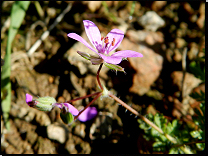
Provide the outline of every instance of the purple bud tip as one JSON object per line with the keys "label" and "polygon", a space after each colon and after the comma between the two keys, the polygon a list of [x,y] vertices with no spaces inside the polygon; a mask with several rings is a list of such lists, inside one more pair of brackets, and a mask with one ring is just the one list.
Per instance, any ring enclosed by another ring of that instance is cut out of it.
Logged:
{"label": "purple bud tip", "polygon": [[28,105],[31,101],[32,102],[33,97],[31,97],[33,96],[27,93],[26,94],[26,102]]}
{"label": "purple bud tip", "polygon": [[80,121],[85,122],[92,119],[93,118],[98,114],[96,107],[89,107],[81,113],[78,118]]}

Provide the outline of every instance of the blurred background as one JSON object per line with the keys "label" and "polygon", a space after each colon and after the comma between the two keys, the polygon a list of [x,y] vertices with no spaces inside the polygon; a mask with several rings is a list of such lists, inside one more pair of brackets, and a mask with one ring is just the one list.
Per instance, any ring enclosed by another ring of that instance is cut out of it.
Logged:
{"label": "blurred background", "polygon": [[[11,72],[6,82],[11,83],[11,100],[6,104],[9,116],[10,130],[6,130],[1,114],[1,151],[5,154],[26,154],[33,153],[40,154],[44,153],[59,154],[90,154],[113,153],[118,154],[125,153],[131,154],[168,153],[168,148],[162,151],[154,151],[152,145],[154,141],[148,141],[143,137],[144,131],[139,126],[138,119],[124,108],[110,98],[98,99],[93,104],[99,112],[97,117],[85,123],[77,121],[70,126],[65,125],[59,117],[60,109],[55,109],[50,112],[42,112],[28,106],[25,101],[25,94],[28,93],[36,97],[52,96],[59,102],[62,102],[77,98],[97,91],[96,73],[99,66],[93,65],[76,53],[77,50],[90,53],[90,50],[81,43],[67,37],[68,33],[74,32],[80,35],[89,42],[83,27],[83,20],[92,20],[98,27],[103,37],[112,29],[117,28],[125,32],[125,37],[117,50],[133,50],[143,54],[143,58],[131,58],[120,63],[125,70],[127,74],[112,71],[103,65],[100,75],[102,83],[119,98],[143,115],[160,113],[170,121],[176,119],[183,124],[192,124],[192,117],[199,103],[189,95],[195,92],[205,91],[204,64],[204,59],[200,60],[206,54],[203,50],[205,43],[205,2],[177,2],[155,1],[151,2],[125,1],[50,1],[32,1],[28,3],[26,8],[21,7],[25,14],[11,44],[11,54],[7,54],[9,36],[8,34],[11,21],[11,12],[15,1],[1,1],[1,59],[1,72],[9,59]],[[72,102],[79,111],[90,102],[92,98]],[[1,100],[8,94],[1,89]],[[4,105],[1,113],[5,113]],[[7,61],[6,56],[9,56]]]}

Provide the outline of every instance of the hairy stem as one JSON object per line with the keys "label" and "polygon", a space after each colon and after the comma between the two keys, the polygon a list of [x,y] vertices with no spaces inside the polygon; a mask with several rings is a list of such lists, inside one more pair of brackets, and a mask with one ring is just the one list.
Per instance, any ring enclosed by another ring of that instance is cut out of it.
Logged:
{"label": "hairy stem", "polygon": [[82,97],[78,97],[78,98],[67,101],[65,102],[67,103],[71,103],[71,102],[83,99],[96,95],[97,95],[101,92],[95,92],[97,93],[90,94]]}
{"label": "hairy stem", "polygon": [[[163,132],[164,131],[155,125],[155,124],[145,117],[141,115],[135,110],[124,102],[117,97],[111,93],[109,91],[109,96],[111,97],[120,104],[131,112],[137,116],[138,116],[145,122],[155,129],[160,133],[162,134],[169,140],[173,143],[175,144],[177,143],[176,139],[169,135]],[[183,152],[187,154],[191,154],[192,152],[188,150],[188,149],[184,147],[180,147],[180,148]]]}
{"label": "hairy stem", "polygon": [[102,91],[103,89],[103,88],[100,81],[99,76],[100,71],[102,67],[103,63],[101,63],[97,72],[97,78],[98,84],[101,89]]}
{"label": "hairy stem", "polygon": [[99,92],[97,96],[85,107],[82,111],[80,111],[78,115],[74,117],[74,120],[76,120],[83,111],[87,109],[90,105],[102,95],[102,92]]}

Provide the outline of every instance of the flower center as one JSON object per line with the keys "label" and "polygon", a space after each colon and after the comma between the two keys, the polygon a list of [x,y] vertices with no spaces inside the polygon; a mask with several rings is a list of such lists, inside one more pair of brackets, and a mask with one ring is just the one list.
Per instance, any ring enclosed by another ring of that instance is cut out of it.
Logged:
{"label": "flower center", "polygon": [[103,38],[105,37],[101,37],[102,45],[102,47],[103,51],[102,49],[103,54],[108,54],[109,53],[108,50],[110,47],[115,45],[115,38],[113,38],[113,40],[110,45],[109,42],[110,44],[109,39],[108,37]]}

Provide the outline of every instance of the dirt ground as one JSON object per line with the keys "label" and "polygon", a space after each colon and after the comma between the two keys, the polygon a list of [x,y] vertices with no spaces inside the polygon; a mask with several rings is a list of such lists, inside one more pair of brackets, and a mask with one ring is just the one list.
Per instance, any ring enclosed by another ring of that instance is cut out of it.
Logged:
{"label": "dirt ground", "polygon": [[[25,94],[28,93],[36,97],[52,96],[59,102],[63,102],[98,91],[96,72],[99,66],[93,65],[82,58],[75,52],[78,50],[89,51],[86,47],[72,39],[68,38],[67,34],[73,32],[78,34],[87,39],[82,22],[84,20],[91,20],[96,24],[102,33],[106,35],[111,29],[116,28],[122,29],[125,33],[125,37],[121,45],[117,50],[122,50],[126,49],[133,50],[141,49],[144,57],[139,60],[135,59],[130,59],[119,64],[125,69],[126,73],[116,73],[106,67],[103,68],[100,74],[101,80],[114,94],[142,114],[161,112],[170,120],[177,118],[183,120],[182,116],[187,114],[190,109],[182,107],[181,97],[182,63],[182,54],[184,47],[188,48],[186,61],[187,65],[199,55],[203,55],[199,49],[204,45],[205,27],[204,29],[205,11],[205,2],[185,2],[181,3],[177,2],[136,2],[133,16],[129,16],[132,8],[132,2],[114,2],[108,1],[104,3],[94,1],[88,2],[60,2],[39,1],[44,14],[40,16],[33,2],[31,2],[24,20],[15,38],[12,46],[11,67],[12,97],[11,103],[10,118],[11,130],[7,131],[4,126],[2,116],[1,119],[1,150],[3,154],[90,154],[145,154],[154,153],[152,150],[152,143],[145,140],[142,136],[144,132],[139,127],[137,119],[111,98],[98,99],[93,104],[99,112],[98,116],[92,120],[85,122],[76,121],[70,127],[63,123],[59,115],[60,110],[58,108],[48,112],[42,112],[28,106],[25,101]],[[71,3],[71,8],[65,15],[62,21],[57,24],[51,31],[49,36],[44,40],[30,57],[27,53],[31,47],[52,24],[59,14]],[[153,31],[141,25],[140,19],[148,11],[155,11],[159,17],[161,17],[164,23]],[[186,87],[184,91],[188,96],[195,87],[206,87],[197,78],[192,75],[187,67]],[[2,29],[9,16],[13,2],[2,1],[1,21]],[[1,57],[4,58],[8,32],[8,27],[1,31]],[[79,111],[90,102],[92,98],[81,100],[72,103]]]}

